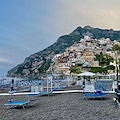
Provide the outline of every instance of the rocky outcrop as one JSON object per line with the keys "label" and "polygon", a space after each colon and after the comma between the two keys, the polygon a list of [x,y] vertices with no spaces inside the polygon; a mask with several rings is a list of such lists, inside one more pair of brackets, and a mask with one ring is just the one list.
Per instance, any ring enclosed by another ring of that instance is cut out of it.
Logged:
{"label": "rocky outcrop", "polygon": [[18,65],[17,66],[13,68],[9,71],[8,72],[7,76],[9,76],[14,77],[12,76],[19,77],[30,77],[37,78],[42,74],[46,72],[46,71],[49,67],[51,63],[51,61],[54,55],[60,53],[64,52],[66,48],[70,46],[76,42],[80,41],[81,38],[83,38],[83,36],[87,35],[92,38],[98,38],[96,39],[103,38],[110,38],[112,40],[120,40],[120,31],[115,31],[111,29],[103,29],[95,28],[88,26],[83,27],[85,28],[80,27],[76,28],[73,32],[68,35],[66,35],[59,37],[57,41],[52,45],[43,50],[31,55],[25,59],[23,63]]}

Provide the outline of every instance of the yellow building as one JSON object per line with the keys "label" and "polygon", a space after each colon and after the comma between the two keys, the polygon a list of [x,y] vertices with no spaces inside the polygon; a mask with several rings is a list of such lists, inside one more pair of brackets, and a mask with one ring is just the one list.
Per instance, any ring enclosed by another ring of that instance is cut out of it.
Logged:
{"label": "yellow building", "polygon": [[55,70],[58,71],[63,71],[61,72],[65,75],[70,75],[70,67],[69,67],[61,66],[63,67],[59,67]]}
{"label": "yellow building", "polygon": [[99,61],[92,61],[91,65],[92,63],[92,67],[99,67]]}
{"label": "yellow building", "polygon": [[94,51],[90,51],[86,50],[88,51],[84,51],[81,56],[81,61],[84,62],[94,61],[94,60],[96,57],[93,52]]}

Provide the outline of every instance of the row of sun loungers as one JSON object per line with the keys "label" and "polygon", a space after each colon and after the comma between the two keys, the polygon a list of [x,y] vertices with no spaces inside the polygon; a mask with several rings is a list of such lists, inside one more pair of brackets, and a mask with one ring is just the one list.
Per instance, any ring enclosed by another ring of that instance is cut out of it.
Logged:
{"label": "row of sun loungers", "polygon": [[7,109],[12,108],[18,107],[22,107],[24,109],[29,107],[29,104],[30,106],[32,102],[36,100],[36,96],[49,95],[53,93],[51,92],[41,92],[37,94],[30,94],[26,96],[28,96],[28,100],[26,101],[16,101],[3,104],[8,107],[7,108]]}
{"label": "row of sun loungers", "polygon": [[[56,90],[60,90],[65,87],[67,87],[62,85],[58,88],[52,88],[52,91],[51,90],[51,92],[39,92],[38,94],[30,94],[26,96],[28,96],[28,100],[26,101],[18,101],[10,102],[3,105],[7,106],[7,108],[12,108],[15,107],[13,108],[18,107],[22,107],[24,109],[30,107],[28,106],[32,104],[30,103],[36,100],[36,98],[34,97],[38,96],[47,95],[51,95],[52,93],[52,92],[53,91]],[[30,91],[30,88],[26,89],[21,89],[20,91],[22,92],[26,92]]]}
{"label": "row of sun loungers", "polygon": [[[84,93],[84,97],[85,99],[94,98],[92,99],[98,98],[102,98],[108,94],[104,92],[105,90],[103,87],[107,88],[108,91],[108,86],[110,90],[112,87],[112,82],[114,81],[106,81],[104,84],[104,81],[97,81],[95,85],[95,89],[97,89],[94,93],[90,94],[86,93]],[[26,96],[28,96],[28,100],[26,101],[20,101],[10,102],[3,105],[5,105],[9,107],[11,107],[12,106],[13,107],[20,106],[24,109],[29,107],[28,106],[32,103],[31,102],[36,100],[36,98],[34,97],[44,95],[48,95],[52,94],[52,90],[51,92],[46,91],[48,92],[40,92],[37,94],[30,94]],[[58,88],[52,88],[53,92],[55,90],[60,90],[66,86],[62,86],[62,85]],[[28,89],[22,89],[24,90],[20,90],[24,92],[28,91]],[[101,90],[98,90],[99,89]]]}

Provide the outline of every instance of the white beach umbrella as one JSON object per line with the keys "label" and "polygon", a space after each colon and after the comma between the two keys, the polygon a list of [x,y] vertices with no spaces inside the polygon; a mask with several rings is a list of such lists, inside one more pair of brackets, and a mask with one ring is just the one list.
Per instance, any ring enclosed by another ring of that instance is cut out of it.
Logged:
{"label": "white beach umbrella", "polygon": [[105,76],[99,73],[96,73],[95,76]]}
{"label": "white beach umbrella", "polygon": [[[111,74],[106,75],[108,76],[116,76],[117,74],[117,73],[113,73]],[[119,72],[118,75],[120,75],[120,74]]]}
{"label": "white beach umbrella", "polygon": [[80,76],[94,76],[95,74],[96,73],[89,72],[85,72],[77,75]]}

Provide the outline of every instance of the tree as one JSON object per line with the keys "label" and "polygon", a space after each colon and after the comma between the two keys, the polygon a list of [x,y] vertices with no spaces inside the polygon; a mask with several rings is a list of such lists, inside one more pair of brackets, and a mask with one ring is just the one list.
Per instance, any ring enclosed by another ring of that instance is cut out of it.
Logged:
{"label": "tree", "polygon": [[97,73],[97,72],[107,74],[108,72],[108,70],[115,70],[115,67],[113,65],[109,65],[105,67],[92,67],[90,71],[90,72]]}
{"label": "tree", "polygon": [[118,85],[119,80],[118,77],[118,69],[120,69],[119,63],[120,65],[120,59],[118,59],[118,57],[120,54],[120,46],[117,44],[115,44],[112,49],[114,53],[114,59],[116,63],[116,69],[117,75],[116,73],[117,77],[116,80],[117,78],[117,87]]}
{"label": "tree", "polygon": [[114,59],[109,55],[107,54],[103,54],[101,51],[100,55],[96,55],[96,60],[98,60],[100,64],[100,66],[106,66],[110,64],[111,61],[112,63]]}
{"label": "tree", "polygon": [[74,73],[79,74],[81,73],[81,69],[76,67],[72,68],[74,67],[70,67],[70,73]]}

